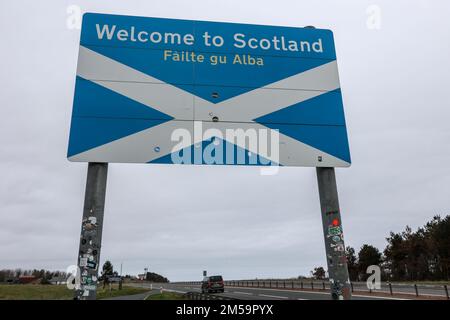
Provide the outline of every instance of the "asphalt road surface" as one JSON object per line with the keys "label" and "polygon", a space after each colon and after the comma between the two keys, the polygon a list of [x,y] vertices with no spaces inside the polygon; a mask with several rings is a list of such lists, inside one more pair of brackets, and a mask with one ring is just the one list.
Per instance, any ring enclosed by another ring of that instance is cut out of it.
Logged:
{"label": "asphalt road surface", "polygon": [[[151,291],[147,292],[138,294],[123,296],[114,297],[105,299],[103,300],[145,300],[152,292]],[[156,291],[153,293],[157,293]]]}
{"label": "asphalt road surface", "polygon": [[[222,295],[241,300],[331,300],[330,293],[326,292],[298,291],[293,290],[260,288],[250,288],[225,286],[225,293],[214,293],[214,295]],[[201,292],[199,285],[173,284],[162,284],[163,290],[175,292],[182,294],[188,292]],[[352,300],[378,300],[382,299],[395,300],[405,300],[403,299],[388,297],[376,297],[356,294],[352,296]],[[146,283],[137,283],[132,285],[146,288],[150,288],[150,284]],[[153,289],[159,289],[160,284],[153,284]]]}

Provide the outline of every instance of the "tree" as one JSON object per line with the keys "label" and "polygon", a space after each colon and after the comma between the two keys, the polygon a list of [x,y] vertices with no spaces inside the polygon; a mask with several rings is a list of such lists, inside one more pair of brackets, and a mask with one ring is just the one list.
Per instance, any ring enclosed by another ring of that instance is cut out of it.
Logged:
{"label": "tree", "polygon": [[108,276],[112,276],[114,271],[112,263],[108,260],[106,260],[102,268],[102,273],[101,277],[103,280],[103,288],[105,288],[106,284],[109,283]]}
{"label": "tree", "polygon": [[161,275],[160,275],[156,273],[151,272],[147,272],[146,274],[146,278],[145,278],[147,281],[163,283],[168,283],[169,281],[169,280]]}
{"label": "tree", "polygon": [[316,267],[312,273],[315,279],[319,280],[323,280],[325,277],[326,272],[325,271],[323,267]]}
{"label": "tree", "polygon": [[382,261],[382,256],[379,250],[373,246],[365,244],[361,248],[358,254],[358,267],[360,275],[362,275],[362,280],[366,280],[368,276],[366,273],[368,267],[372,265],[375,265],[380,266],[380,265]]}
{"label": "tree", "polygon": [[405,241],[400,233],[395,233],[391,232],[390,237],[386,238],[388,244],[384,251],[386,266],[390,275],[393,280],[401,280],[405,279],[406,273],[406,260],[407,254]]}
{"label": "tree", "polygon": [[408,225],[402,233],[395,233],[391,232],[390,237],[387,238],[388,244],[384,252],[386,264],[393,280],[448,280],[450,276],[450,216],[447,215],[443,220],[440,216],[434,216],[432,220],[414,233]]}
{"label": "tree", "polygon": [[359,272],[358,267],[357,257],[356,257],[354,248],[353,248],[349,246],[346,249],[347,265],[348,267],[349,277],[351,281],[357,281]]}
{"label": "tree", "polygon": [[426,240],[427,236],[423,228],[419,228],[416,232],[412,232],[411,228],[407,227],[405,232],[403,233],[403,237],[405,241],[406,247],[406,264],[408,275],[408,280],[427,280],[430,276],[429,260],[431,259]]}
{"label": "tree", "polygon": [[427,248],[430,255],[430,266],[429,266],[432,278],[436,280],[450,280],[450,215],[448,215],[443,219],[439,216],[434,216],[433,219],[424,226],[424,232],[426,236]]}
{"label": "tree", "polygon": [[102,278],[104,279],[108,277],[108,276],[112,276],[114,272],[112,263],[108,260],[104,263],[104,264],[102,268]]}

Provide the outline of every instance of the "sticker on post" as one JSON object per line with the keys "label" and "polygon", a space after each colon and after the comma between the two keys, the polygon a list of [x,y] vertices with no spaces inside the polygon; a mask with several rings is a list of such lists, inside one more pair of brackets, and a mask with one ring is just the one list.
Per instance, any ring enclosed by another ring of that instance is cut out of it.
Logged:
{"label": "sticker on post", "polygon": [[88,262],[88,259],[84,257],[83,257],[81,258],[80,259],[80,267],[86,267]]}

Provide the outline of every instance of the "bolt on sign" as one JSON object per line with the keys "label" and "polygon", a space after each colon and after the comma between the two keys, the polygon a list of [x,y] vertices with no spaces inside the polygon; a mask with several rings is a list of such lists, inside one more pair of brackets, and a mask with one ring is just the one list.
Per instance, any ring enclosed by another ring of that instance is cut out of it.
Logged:
{"label": "bolt on sign", "polygon": [[331,30],[138,17],[87,13],[83,19],[68,151],[69,161],[92,162],[195,164],[270,165],[324,167],[348,167],[351,162],[333,36]]}

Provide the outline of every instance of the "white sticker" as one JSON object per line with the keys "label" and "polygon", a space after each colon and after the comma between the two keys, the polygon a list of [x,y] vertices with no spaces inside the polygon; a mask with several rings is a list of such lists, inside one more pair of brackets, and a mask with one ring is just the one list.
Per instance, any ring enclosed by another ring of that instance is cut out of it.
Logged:
{"label": "white sticker", "polygon": [[80,259],[80,267],[86,267],[87,265],[88,258],[83,258],[85,257],[81,258]]}

